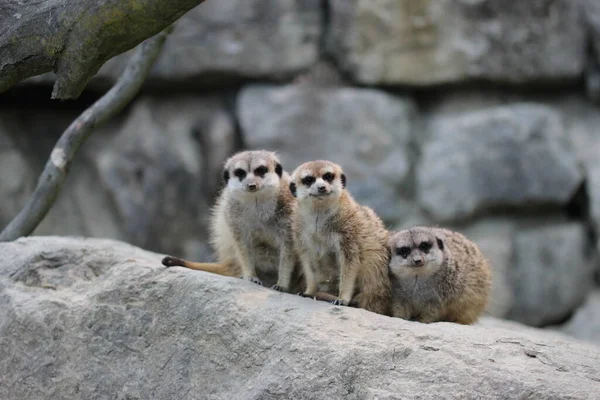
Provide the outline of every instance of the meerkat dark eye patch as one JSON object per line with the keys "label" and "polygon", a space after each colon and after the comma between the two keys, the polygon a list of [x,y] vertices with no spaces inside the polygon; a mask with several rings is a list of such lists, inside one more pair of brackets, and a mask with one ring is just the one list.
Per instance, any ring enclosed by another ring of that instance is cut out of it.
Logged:
{"label": "meerkat dark eye patch", "polygon": [[334,180],[335,177],[333,173],[327,172],[322,177],[322,179],[330,183]]}
{"label": "meerkat dark eye patch", "polygon": [[429,251],[432,247],[432,243],[427,241],[425,241],[420,243],[419,248],[422,252],[426,253],[430,252]]}
{"label": "meerkat dark eye patch", "polygon": [[290,190],[293,196],[296,197],[297,195],[297,188],[295,183],[293,182],[292,181],[289,185]]}
{"label": "meerkat dark eye patch", "polygon": [[443,250],[444,249],[444,245],[443,241],[439,238],[436,238],[437,244],[440,250]]}
{"label": "meerkat dark eye patch", "polygon": [[346,178],[345,174],[341,174],[341,180],[343,188],[347,187],[346,186]]}
{"label": "meerkat dark eye patch", "polygon": [[302,177],[302,181],[301,179],[302,184],[306,186],[310,186],[316,181],[315,177],[311,176],[307,176],[303,178]]}
{"label": "meerkat dark eye patch", "polygon": [[268,168],[264,166],[259,166],[254,170],[254,174],[257,176],[262,177],[268,172]]}
{"label": "meerkat dark eye patch", "polygon": [[275,171],[277,175],[281,178],[283,170],[282,167],[283,166],[279,163],[277,163],[275,167]]}
{"label": "meerkat dark eye patch", "polygon": [[234,171],[234,175],[241,181],[242,180],[246,177],[247,173],[243,169],[239,169],[239,168]]}
{"label": "meerkat dark eye patch", "polygon": [[223,173],[223,177],[225,184],[227,184],[230,178],[230,174],[228,170],[226,168]]}
{"label": "meerkat dark eye patch", "polygon": [[411,251],[411,249],[410,248],[406,246],[401,246],[403,247],[396,248],[396,254],[406,259],[410,253]]}

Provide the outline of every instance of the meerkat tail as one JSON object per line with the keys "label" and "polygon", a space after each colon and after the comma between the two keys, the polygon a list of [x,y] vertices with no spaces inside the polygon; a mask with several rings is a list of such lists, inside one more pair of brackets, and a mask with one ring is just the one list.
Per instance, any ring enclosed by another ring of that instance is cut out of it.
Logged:
{"label": "meerkat tail", "polygon": [[193,262],[178,258],[168,256],[162,259],[162,264],[167,267],[180,266],[191,269],[203,271],[225,276],[235,276],[234,272],[230,266],[226,264],[210,263],[205,263]]}

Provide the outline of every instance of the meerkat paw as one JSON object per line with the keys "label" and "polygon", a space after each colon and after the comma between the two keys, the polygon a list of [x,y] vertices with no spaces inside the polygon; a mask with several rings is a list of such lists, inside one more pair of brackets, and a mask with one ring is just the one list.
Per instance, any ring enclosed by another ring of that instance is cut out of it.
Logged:
{"label": "meerkat paw", "polygon": [[303,292],[300,292],[296,294],[301,297],[308,298],[317,299],[314,296]]}
{"label": "meerkat paw", "polygon": [[344,300],[340,299],[337,299],[331,302],[332,305],[343,306],[348,306],[348,302]]}
{"label": "meerkat paw", "polygon": [[255,277],[248,277],[246,278],[242,276],[241,275],[240,279],[245,279],[258,285],[263,286],[263,284],[261,280],[259,278]]}
{"label": "meerkat paw", "polygon": [[272,286],[271,289],[281,292],[287,292],[287,290],[283,287],[279,285],[276,284]]}

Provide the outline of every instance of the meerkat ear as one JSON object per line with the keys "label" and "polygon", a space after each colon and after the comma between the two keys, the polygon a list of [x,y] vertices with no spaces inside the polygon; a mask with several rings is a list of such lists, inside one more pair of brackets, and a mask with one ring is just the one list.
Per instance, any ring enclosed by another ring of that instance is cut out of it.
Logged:
{"label": "meerkat ear", "polygon": [[295,183],[291,181],[289,185],[290,191],[295,198],[297,195],[297,188]]}
{"label": "meerkat ear", "polygon": [[281,178],[283,170],[282,169],[282,165],[279,163],[277,163],[275,167],[275,171],[277,175]]}
{"label": "meerkat ear", "polygon": [[438,237],[436,237],[437,244],[440,250],[443,250],[444,248],[444,244],[442,240]]}
{"label": "meerkat ear", "polygon": [[230,174],[228,170],[229,169],[225,169],[223,173],[223,177],[225,184],[227,184],[230,178]]}
{"label": "meerkat ear", "polygon": [[343,188],[347,187],[346,186],[346,178],[345,174],[342,173],[341,176],[341,180]]}

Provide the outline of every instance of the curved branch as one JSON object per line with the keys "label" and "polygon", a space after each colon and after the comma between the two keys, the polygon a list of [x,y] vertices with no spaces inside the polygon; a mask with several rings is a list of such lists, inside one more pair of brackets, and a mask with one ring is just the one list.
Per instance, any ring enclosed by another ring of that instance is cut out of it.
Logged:
{"label": "curved branch", "polygon": [[168,35],[173,30],[172,26],[154,37],[147,40],[140,45],[130,60],[123,74],[112,88],[103,96],[71,123],[59,139],[51,153],[43,171],[38,180],[36,188],[21,211],[0,234],[0,242],[14,240],[22,236],[26,236],[32,233],[45,216],[59,194],[68,173],[69,167],[75,155],[80,147],[95,129],[114,116],[127,105],[139,90],[161,50]]}
{"label": "curved branch", "polygon": [[31,2],[11,1],[0,1],[0,93],[26,78],[51,71],[57,74],[51,98],[63,99],[77,98],[91,78],[107,60],[134,47],[145,39],[157,34],[204,0],[40,0]]}

